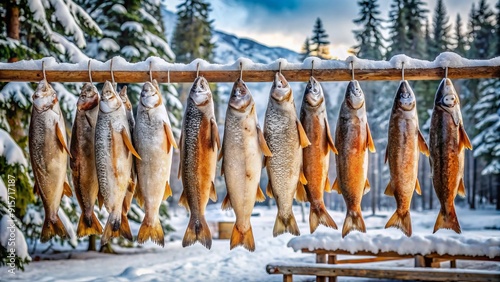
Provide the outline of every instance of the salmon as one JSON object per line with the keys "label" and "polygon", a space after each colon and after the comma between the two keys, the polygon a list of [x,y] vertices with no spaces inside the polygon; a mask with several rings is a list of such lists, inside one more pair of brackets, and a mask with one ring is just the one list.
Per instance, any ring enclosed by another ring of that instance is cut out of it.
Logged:
{"label": "salmon", "polygon": [[308,183],[304,186],[306,191],[307,199],[310,203],[310,212],[309,216],[310,232],[313,233],[317,228],[319,223],[337,230],[337,225],[328,213],[324,204],[323,195],[325,191],[331,192],[331,185],[328,176],[330,150],[337,153],[330,131],[325,104],[325,99],[322,87],[316,79],[311,76],[305,90],[300,112],[300,120],[311,145],[303,149],[303,171]]}
{"label": "salmon", "polygon": [[429,150],[426,142],[422,134],[419,129],[419,126],[415,96],[408,82],[404,79],[400,84],[394,100],[389,124],[388,139],[388,143],[385,156],[385,162],[388,162],[390,173],[390,181],[386,187],[385,194],[389,196],[394,196],[397,204],[397,209],[387,223],[385,228],[394,227],[401,229],[406,236],[411,236],[412,232],[410,209],[411,200],[415,190],[420,196],[421,190],[417,177],[418,171],[419,151],[429,156]]}
{"label": "salmon", "polygon": [[262,167],[261,154],[268,156],[272,155],[268,147],[258,123],[255,104],[250,91],[242,80],[238,79],[233,86],[226,114],[224,136],[220,157],[222,158],[222,174],[224,175],[227,189],[227,194],[222,203],[222,209],[234,209],[236,220],[230,241],[230,250],[241,245],[249,251],[255,251],[255,244],[250,219],[255,201],[263,202],[266,198],[259,186]]}
{"label": "salmon", "polygon": [[354,229],[366,233],[366,229],[361,211],[361,202],[363,195],[370,191],[370,185],[367,178],[368,166],[368,150],[375,153],[375,147],[371,135],[367,120],[364,94],[357,80],[351,80],[348,85],[340,110],[336,128],[335,139],[335,144],[339,154],[336,155],[337,171],[337,177],[333,185],[332,189],[336,191],[343,196],[347,209],[346,217],[343,225],[342,234],[343,238]]}
{"label": "salmon", "polygon": [[459,98],[450,79],[445,78],[441,82],[435,96],[434,108],[432,113],[429,139],[430,151],[430,159],[433,185],[441,206],[434,228],[434,233],[441,228],[454,230],[457,233],[461,233],[461,228],[455,210],[454,200],[457,194],[462,197],[465,197],[465,189],[463,177],[464,171],[464,150],[468,149],[472,150],[472,146],[463,124]]}
{"label": "salmon", "polygon": [[99,235],[103,232],[101,224],[93,211],[98,195],[99,187],[97,177],[95,158],[95,130],[99,108],[99,96],[97,88],[92,83],[86,83],[82,88],[77,104],[77,110],[74,121],[72,131],[70,150],[73,157],[70,161],[70,165],[72,172],[72,178],[76,196],[82,212],[79,221],[77,229],[77,236],[82,237],[90,235]]}
{"label": "salmon", "polygon": [[129,125],[123,103],[110,82],[106,81],[103,87],[96,126],[95,141],[95,150],[96,166],[99,186],[99,190],[103,198],[104,205],[109,213],[109,217],[105,226],[103,235],[101,239],[101,245],[107,244],[110,239],[115,237],[122,236],[131,241],[133,239],[126,214],[122,214],[122,208],[129,184],[131,182],[132,154],[141,159],[132,144]]}
{"label": "salmon", "polygon": [[217,154],[220,147],[220,139],[214,113],[214,107],[212,95],[207,80],[202,77],[197,77],[190,90],[184,116],[180,142],[180,155],[179,176],[181,176],[183,187],[183,191],[179,200],[179,204],[185,207],[190,212],[190,219],[182,243],[183,247],[189,246],[198,242],[210,250],[212,243],[212,238],[210,230],[205,218],[205,209],[209,199],[215,202],[217,198],[214,182],[216,172]]}
{"label": "salmon", "polygon": [[172,191],[169,184],[173,148],[177,148],[177,144],[172,133],[171,126],[158,84],[155,79],[153,83],[147,82],[144,84],[137,110],[137,119],[133,133],[134,145],[142,159],[142,161],[136,159],[137,176],[138,184],[136,188],[137,201],[139,205],[144,207],[145,215],[138,233],[137,241],[141,244],[150,239],[159,245],[164,246],[164,234],[160,220],[159,213],[159,209],[162,202],[172,195]]}
{"label": "salmon", "polygon": [[302,148],[309,146],[310,143],[297,116],[292,91],[289,84],[285,78],[281,73],[277,72],[270,92],[270,96],[265,116],[264,129],[264,136],[268,146],[272,154],[270,157],[265,157],[264,164],[267,170],[269,181],[266,190],[267,196],[275,198],[278,209],[277,215],[273,230],[273,236],[275,237],[286,232],[298,236],[300,233],[292,210],[293,200],[296,194],[297,200],[306,201],[306,193],[303,187],[307,182],[302,170]]}
{"label": "salmon", "polygon": [[45,217],[41,233],[41,242],[47,242],[56,235],[64,238],[69,236],[61,220],[58,215],[58,211],[63,194],[68,196],[72,195],[71,189],[67,182],[66,170],[67,168],[67,158],[70,153],[68,148],[65,130],[64,114],[61,111],[55,91],[45,79],[39,82],[33,97],[33,103],[31,119],[29,129],[29,142],[30,160],[32,165],[35,182],[34,190],[41,198],[45,212]]}

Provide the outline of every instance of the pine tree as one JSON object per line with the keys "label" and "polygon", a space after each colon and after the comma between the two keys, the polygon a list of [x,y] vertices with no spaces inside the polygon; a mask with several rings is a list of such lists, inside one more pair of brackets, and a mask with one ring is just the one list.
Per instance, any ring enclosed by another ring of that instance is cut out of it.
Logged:
{"label": "pine tree", "polygon": [[362,29],[353,31],[358,42],[359,43],[352,48],[356,51],[357,56],[363,58],[368,59],[379,60],[383,59],[383,37],[380,31],[382,21],[379,17],[380,12],[378,8],[377,0],[361,0],[357,2],[361,9],[359,18],[352,21],[358,25],[362,25]]}
{"label": "pine tree", "polygon": [[466,52],[466,40],[462,32],[462,22],[460,14],[457,14],[455,26],[455,35],[454,33],[455,46],[453,50],[456,53],[462,56],[464,56]]}
{"label": "pine tree", "polygon": [[450,31],[451,27],[449,23],[449,18],[446,11],[446,8],[443,3],[443,0],[438,0],[435,10],[433,21],[433,39],[432,44],[430,47],[430,56],[435,57],[442,52],[451,50],[450,35]]}
{"label": "pine tree", "polygon": [[328,36],[328,35],[323,27],[323,26],[322,22],[320,18],[317,18],[313,30],[313,34],[311,38],[311,42],[313,47],[311,51],[311,54],[318,57],[319,58],[324,59],[328,59],[330,58],[329,49],[328,45],[331,43],[327,40]]}
{"label": "pine tree", "polygon": [[497,12],[496,17],[496,28],[495,26],[496,34],[496,51],[495,56],[500,56],[500,0],[498,0],[497,4],[496,5]]}
{"label": "pine tree", "polygon": [[423,7],[427,4],[421,0],[405,0],[405,8],[407,11],[405,14],[406,18],[405,22],[407,23],[407,37],[410,44],[409,49],[405,52],[408,56],[418,58],[422,58],[426,57],[426,52],[424,39],[422,25],[423,22],[427,17],[428,10]]}
{"label": "pine tree", "polygon": [[468,57],[472,59],[486,59],[491,57],[494,53],[494,21],[494,14],[486,0],[480,0],[477,10],[473,8],[471,11],[469,24],[470,28],[469,34],[471,43],[469,48]]}
{"label": "pine tree", "polygon": [[177,23],[174,32],[172,46],[174,51],[177,55],[177,61],[183,63],[188,63],[198,58],[204,59],[208,61],[212,61],[213,51],[215,45],[211,42],[213,30],[212,24],[213,20],[208,20],[208,13],[211,11],[210,4],[202,0],[186,0],[177,6]]}
{"label": "pine tree", "polygon": [[406,35],[406,19],[405,15],[406,11],[404,8],[404,0],[395,0],[390,4],[389,19],[389,23],[391,23],[389,27],[389,41],[387,53],[386,57],[389,58],[395,55],[404,53],[408,49],[410,44]]}
{"label": "pine tree", "polygon": [[[424,39],[427,51],[428,50],[430,50],[432,45],[433,45],[433,40],[431,36],[431,32],[429,20],[427,19],[426,18],[424,33]],[[431,60],[434,59],[430,57],[433,57],[428,53],[425,59]]]}
{"label": "pine tree", "polygon": [[301,58],[303,60],[310,56],[311,52],[310,39],[307,37],[302,47]]}

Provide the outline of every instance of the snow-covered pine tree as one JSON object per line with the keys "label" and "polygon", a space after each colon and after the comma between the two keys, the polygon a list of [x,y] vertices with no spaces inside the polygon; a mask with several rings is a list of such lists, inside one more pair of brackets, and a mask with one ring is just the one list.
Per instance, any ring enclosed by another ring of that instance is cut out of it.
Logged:
{"label": "snow-covered pine tree", "polygon": [[451,50],[450,34],[451,26],[449,23],[449,17],[447,13],[445,5],[443,4],[443,0],[438,0],[435,10],[433,20],[433,40],[431,45],[429,49],[430,57],[435,57],[434,58],[442,52]]}
{"label": "snow-covered pine tree", "polygon": [[454,45],[453,52],[454,52],[462,56],[464,56],[466,52],[466,39],[462,31],[462,24],[463,26],[462,20],[460,14],[457,14],[453,38],[455,42],[454,41]]}
{"label": "snow-covered pine tree", "polygon": [[427,17],[428,10],[423,7],[427,4],[421,0],[405,0],[405,8],[407,11],[405,14],[406,18],[405,22],[407,23],[407,37],[410,43],[409,49],[405,52],[408,56],[416,58],[424,58],[426,55],[426,51],[423,33],[423,22]]}
{"label": "snow-covered pine tree", "polygon": [[406,32],[406,19],[405,15],[406,11],[404,8],[404,0],[393,0],[390,6],[389,17],[389,40],[388,40],[386,56],[388,60],[393,56],[398,54],[402,54],[409,49],[410,44],[407,37]]}
{"label": "snow-covered pine tree", "polygon": [[379,6],[376,0],[361,0],[357,2],[360,7],[359,18],[352,21],[357,25],[362,27],[358,30],[353,31],[358,44],[353,47],[358,57],[366,59],[380,60],[383,59],[383,55],[384,46],[383,42],[384,38],[380,31],[382,20],[379,16],[380,15]]}
{"label": "snow-covered pine tree", "polygon": [[494,21],[495,16],[488,3],[486,0],[480,0],[478,8],[474,10],[471,10],[470,28],[469,34],[471,42],[468,54],[468,58],[477,59],[485,59],[490,58],[494,51],[495,44],[494,35]]}
{"label": "snow-covered pine tree", "polygon": [[327,39],[328,35],[323,27],[323,24],[320,18],[318,17],[313,28],[313,34],[311,37],[311,41],[312,45],[311,54],[319,58],[324,59],[330,59],[329,47],[327,46],[331,43]]}

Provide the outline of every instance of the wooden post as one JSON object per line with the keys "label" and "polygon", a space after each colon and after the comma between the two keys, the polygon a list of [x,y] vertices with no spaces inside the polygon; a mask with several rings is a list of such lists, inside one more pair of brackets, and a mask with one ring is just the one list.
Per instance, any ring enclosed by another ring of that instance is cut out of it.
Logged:
{"label": "wooden post", "polygon": [[[331,255],[328,255],[328,264],[337,264],[337,256],[333,254],[329,254]],[[337,276],[330,276],[329,278],[329,282],[337,282]]]}
{"label": "wooden post", "polygon": [[457,260],[454,259],[450,260],[450,268],[457,268],[456,261]]}
{"label": "wooden post", "polygon": [[[323,253],[320,253],[316,254],[316,263],[327,263],[327,255]],[[326,277],[324,276],[316,276],[316,282],[326,282]]]}
{"label": "wooden post", "polygon": [[293,275],[291,274],[284,274],[283,277],[283,282],[293,282]]}
{"label": "wooden post", "polygon": [[424,257],[420,255],[416,255],[414,258],[415,263],[415,267],[425,267],[425,264]]}

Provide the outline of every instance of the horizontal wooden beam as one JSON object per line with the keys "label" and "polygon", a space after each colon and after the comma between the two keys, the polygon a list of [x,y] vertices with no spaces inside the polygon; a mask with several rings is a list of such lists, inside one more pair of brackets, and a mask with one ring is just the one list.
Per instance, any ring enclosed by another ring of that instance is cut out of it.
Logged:
{"label": "horizontal wooden beam", "polygon": [[[476,67],[448,68],[448,75],[450,79],[500,78],[500,66],[482,66]],[[355,79],[361,81],[374,81],[401,80],[401,69],[355,69]],[[22,70],[0,69],[0,82],[21,81],[37,82],[43,78],[42,70]],[[46,77],[49,82],[89,82],[89,77],[88,71],[76,71],[46,70]],[[404,74],[406,80],[441,80],[445,75],[445,68],[434,68],[426,69],[420,68],[418,69],[405,69]],[[349,81],[352,77],[351,69],[318,69],[313,71],[314,77],[320,81]],[[149,80],[149,71],[124,71],[116,70],[114,74],[115,81],[119,83],[142,83]],[[206,71],[200,70],[199,74],[204,77],[210,82],[234,82],[240,75],[240,71],[235,70],[213,71]],[[269,82],[273,81],[276,70],[243,70],[243,78],[244,82]],[[196,77],[196,71],[170,71],[170,81],[174,83],[191,83]],[[285,70],[281,71],[288,81],[307,81],[311,74],[311,70]],[[92,80],[97,83],[112,79],[109,71],[92,71]],[[161,83],[165,83],[169,80],[167,71],[153,71],[152,77]]]}

